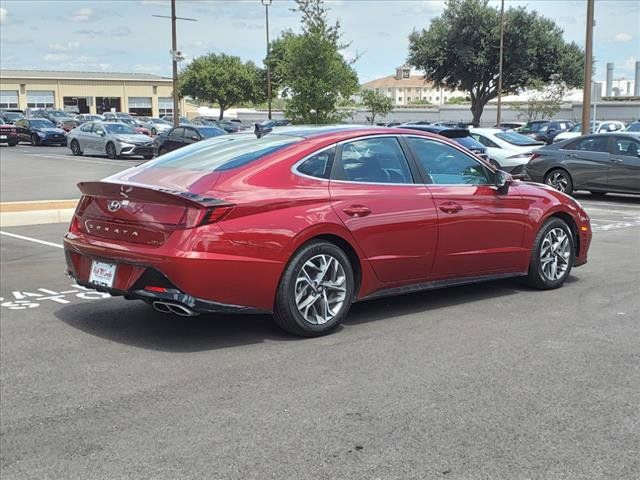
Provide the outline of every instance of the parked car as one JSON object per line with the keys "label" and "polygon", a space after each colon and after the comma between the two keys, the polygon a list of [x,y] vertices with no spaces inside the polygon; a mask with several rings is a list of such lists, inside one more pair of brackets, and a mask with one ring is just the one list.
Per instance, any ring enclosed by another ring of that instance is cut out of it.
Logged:
{"label": "parked car", "polygon": [[216,126],[192,125],[183,125],[170,130],[168,133],[157,136],[154,143],[154,150],[157,155],[163,155],[169,152],[205,139],[212,138],[217,136],[226,135],[225,131]]}
{"label": "parked car", "polygon": [[37,146],[42,145],[51,145],[66,146],[67,142],[67,135],[66,131],[58,127],[49,120],[42,118],[23,118],[14,123],[19,142],[29,142],[33,145]]}
{"label": "parked car", "polygon": [[538,121],[531,121],[526,124],[520,129],[520,133],[524,134],[536,140],[545,142],[546,144],[550,144],[553,142],[553,138],[560,133],[568,130],[574,126],[574,122],[567,120],[540,120]]}
{"label": "parked car", "polygon": [[53,123],[56,127],[60,128],[68,132],[78,126],[79,122],[77,121],[66,112],[61,110],[49,109],[39,109],[31,112],[31,118],[43,118],[48,120]]}
{"label": "parked car", "polygon": [[74,119],[81,125],[85,123],[85,122],[92,121],[103,121],[105,120],[103,116],[102,115],[94,114],[79,114],[74,117]]}
{"label": "parked car", "polygon": [[155,135],[169,131],[172,127],[172,124],[161,119],[157,117],[138,117],[137,119],[145,124],[150,128],[152,135]]}
{"label": "parked car", "polygon": [[77,156],[85,154],[105,154],[112,159],[123,157],[141,156],[146,160],[153,158],[153,142],[148,136],[137,133],[127,124],[120,122],[88,122],[68,134],[68,144],[72,153]]}
{"label": "parked car", "polygon": [[505,131],[501,129],[491,128],[472,128],[470,131],[473,138],[486,147],[490,163],[500,169],[514,174],[521,173],[521,169],[529,160],[532,151],[544,146],[544,142],[537,141],[519,133],[514,131]]}
{"label": "parked car", "polygon": [[536,151],[524,169],[525,176],[532,181],[546,184],[569,195],[576,190],[587,190],[594,194],[602,195],[608,192],[640,194],[640,133],[628,132],[610,133],[588,135],[547,146]]}
{"label": "parked car", "polygon": [[6,110],[0,110],[0,117],[4,122],[8,124],[12,124],[16,121],[22,118],[25,118],[24,113],[20,111]]}
{"label": "parked car", "polygon": [[[624,122],[614,121],[595,121],[597,122],[590,121],[590,133],[606,133],[625,129]],[[576,138],[582,135],[582,124],[580,122],[570,129],[555,136],[553,140],[554,143],[572,138]]]}
{"label": "parked car", "polygon": [[6,123],[1,117],[0,120],[0,143],[4,143],[10,146],[15,146],[18,142],[17,132],[15,126],[11,124]]}
{"label": "parked car", "polygon": [[120,117],[116,119],[111,121],[125,124],[131,127],[136,133],[141,134],[148,136],[151,136],[151,130],[146,127],[136,119],[129,117],[130,118],[124,117]]}
{"label": "parked car", "polygon": [[[182,116],[181,116],[179,118],[179,124],[182,125],[189,125],[193,123],[186,117]],[[168,122],[172,125],[173,125],[173,115],[166,115],[160,118]]]}
{"label": "parked car", "polygon": [[634,122],[633,122],[627,127],[625,131],[630,132],[640,132],[640,121],[636,121]]}
{"label": "parked car", "polygon": [[132,115],[126,112],[105,112],[102,114],[104,118],[104,121],[110,121],[108,122],[116,121],[122,119],[133,119]]}
{"label": "parked car", "polygon": [[519,122],[515,121],[513,122],[501,122],[498,126],[498,124],[494,125],[493,128],[498,128],[508,130],[518,130],[523,127],[525,126],[525,122]]}
{"label": "parked car", "polygon": [[484,160],[489,161],[486,151],[486,147],[473,138],[469,130],[460,128],[455,128],[439,126],[423,124],[403,124],[398,128],[403,128],[428,132],[441,135],[452,140],[461,145]]}
{"label": "parked car", "polygon": [[211,125],[216,126],[222,129],[228,133],[236,133],[245,129],[243,125],[236,122],[232,122],[228,120],[223,119],[223,120],[213,117],[205,116],[199,116],[192,119],[191,123],[195,125]]}
{"label": "parked car", "polygon": [[326,334],[344,321],[353,301],[506,277],[522,277],[539,290],[561,287],[573,268],[585,264],[591,239],[589,217],[575,200],[550,188],[513,180],[507,173],[496,171],[455,143],[425,132],[380,128],[344,128],[340,126],[273,133],[258,139],[251,135],[228,135],[197,143],[105,179],[79,183],[82,196],[64,241],[68,274],[81,286],[145,301],[161,312],[188,316],[206,312],[273,313],[276,323],[293,334],[310,337]]}

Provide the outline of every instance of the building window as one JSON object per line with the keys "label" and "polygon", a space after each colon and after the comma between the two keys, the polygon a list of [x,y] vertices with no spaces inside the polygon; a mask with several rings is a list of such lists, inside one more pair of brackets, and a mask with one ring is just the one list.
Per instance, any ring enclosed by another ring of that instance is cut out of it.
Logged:
{"label": "building window", "polygon": [[128,97],[128,107],[129,113],[141,116],[152,116],[152,101],[151,97]]}
{"label": "building window", "polygon": [[173,97],[158,97],[159,112],[159,116],[169,115],[173,115]]}
{"label": "building window", "polygon": [[18,108],[18,92],[10,90],[0,90],[0,108]]}
{"label": "building window", "polygon": [[387,91],[388,94],[392,94],[392,88],[388,88]]}
{"label": "building window", "polygon": [[398,97],[398,102],[402,102],[403,98],[404,97]]}
{"label": "building window", "polygon": [[411,102],[411,97],[407,97],[407,102]]}
{"label": "building window", "polygon": [[89,113],[89,108],[91,97],[63,97],[63,109],[68,112],[84,114]]}
{"label": "building window", "polygon": [[447,97],[444,97],[443,101],[444,99],[444,102],[447,102]]}
{"label": "building window", "polygon": [[55,103],[55,97],[53,91],[38,91],[34,90],[32,91],[27,91],[26,95],[27,97],[27,108],[53,108]]}
{"label": "building window", "polygon": [[403,78],[407,79],[410,78],[410,69],[403,69]]}
{"label": "building window", "polygon": [[439,101],[439,96],[436,96],[435,99],[437,101]]}

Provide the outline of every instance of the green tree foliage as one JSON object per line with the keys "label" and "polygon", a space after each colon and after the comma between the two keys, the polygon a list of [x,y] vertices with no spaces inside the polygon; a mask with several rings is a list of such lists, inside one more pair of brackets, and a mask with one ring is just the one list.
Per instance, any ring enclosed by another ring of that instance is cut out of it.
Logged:
{"label": "green tree foliage", "polygon": [[252,62],[243,63],[240,57],[210,53],[204,56],[194,59],[180,75],[179,80],[180,95],[190,97],[198,102],[218,105],[220,109],[220,117],[222,120],[225,109],[247,102],[260,102],[266,98],[266,91],[263,72]]}
{"label": "green tree foliage", "polygon": [[529,121],[540,119],[551,118],[559,112],[562,106],[564,95],[567,89],[566,83],[562,82],[553,81],[549,84],[538,83],[530,86],[529,91],[529,96],[527,101],[513,105],[514,110],[517,112],[517,118]]}
{"label": "green tree foliage", "polygon": [[346,46],[340,44],[340,26],[338,22],[330,26],[323,0],[296,0],[297,7],[293,10],[302,13],[302,34],[297,34],[291,31],[285,31],[281,37],[272,43],[270,53],[266,61],[270,65],[273,75],[274,83],[280,87],[283,95],[289,98],[284,112],[293,123],[333,123],[344,118],[345,113],[338,110],[341,99],[345,99],[356,93],[359,85],[357,75],[352,67],[343,57],[339,51]]}
{"label": "green tree foliage", "polygon": [[[498,96],[499,45],[500,37],[500,14],[497,8],[490,7],[487,0],[449,0],[442,15],[434,19],[428,28],[410,35],[409,62],[425,72],[425,76],[438,86],[470,92],[473,125],[478,125],[486,102]],[[546,82],[554,75],[558,75],[570,87],[581,86],[584,57],[583,51],[574,43],[564,42],[563,31],[551,20],[520,7],[508,9],[505,13],[503,75],[503,93],[515,93],[520,89],[539,82]]]}
{"label": "green tree foliage", "polygon": [[393,104],[392,99],[381,94],[374,90],[365,90],[361,92],[362,103],[366,108],[369,114],[367,118],[372,126],[375,122],[376,116],[386,116],[393,110]]}

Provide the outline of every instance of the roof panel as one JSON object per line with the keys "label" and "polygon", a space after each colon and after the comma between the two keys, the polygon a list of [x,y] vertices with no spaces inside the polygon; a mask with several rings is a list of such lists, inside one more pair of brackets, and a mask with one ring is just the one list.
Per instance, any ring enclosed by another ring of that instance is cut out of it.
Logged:
{"label": "roof panel", "polygon": [[161,76],[152,74],[142,73],[106,72],[91,72],[69,71],[22,70],[14,70],[2,69],[0,72],[0,78],[19,78],[49,79],[92,80],[117,80],[140,81],[170,82],[171,78]]}

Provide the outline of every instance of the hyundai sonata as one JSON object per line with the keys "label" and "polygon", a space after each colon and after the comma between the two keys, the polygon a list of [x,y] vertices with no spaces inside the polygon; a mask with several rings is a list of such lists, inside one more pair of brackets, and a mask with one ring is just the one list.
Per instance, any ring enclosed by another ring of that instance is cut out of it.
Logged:
{"label": "hyundai sonata", "polygon": [[277,323],[287,331],[304,336],[323,335],[344,320],[353,302],[382,296],[509,277],[525,277],[532,286],[545,290],[561,286],[574,266],[585,264],[592,235],[588,216],[575,200],[549,187],[516,181],[447,139],[423,132],[402,129],[341,127],[307,128],[293,127],[258,138],[245,134],[226,135],[195,143],[101,181],[79,183],[83,195],[64,241],[68,272],[80,285],[132,299],[142,299],[160,311],[187,316],[207,312],[272,312]]}

